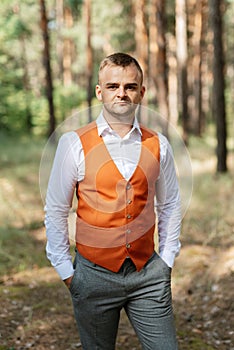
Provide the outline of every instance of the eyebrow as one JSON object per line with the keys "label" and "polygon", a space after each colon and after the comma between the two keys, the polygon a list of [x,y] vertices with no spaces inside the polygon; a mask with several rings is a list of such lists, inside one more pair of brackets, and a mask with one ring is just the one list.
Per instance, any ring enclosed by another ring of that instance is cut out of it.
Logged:
{"label": "eyebrow", "polygon": [[107,86],[119,85],[119,83],[112,82],[114,83],[109,82],[109,83],[104,84]]}
{"label": "eyebrow", "polygon": [[[129,87],[136,87],[139,85],[136,83],[126,83],[125,86],[127,87],[131,86]],[[109,83],[104,84],[108,87],[109,86],[118,86],[119,84],[120,83],[112,82],[114,83],[109,82]]]}

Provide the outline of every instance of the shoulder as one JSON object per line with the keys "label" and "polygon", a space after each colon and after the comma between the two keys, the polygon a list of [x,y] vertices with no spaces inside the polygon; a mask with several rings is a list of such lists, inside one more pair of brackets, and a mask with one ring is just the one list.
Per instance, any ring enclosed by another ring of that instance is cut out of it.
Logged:
{"label": "shoulder", "polygon": [[160,149],[162,146],[163,150],[164,148],[166,149],[171,146],[170,145],[168,139],[161,133],[153,130],[142,125],[140,125],[141,130],[143,135],[143,138],[149,138],[154,137],[158,139],[160,145]]}
{"label": "shoulder", "polygon": [[79,138],[76,132],[74,131],[70,131],[65,133],[60,136],[59,141],[60,144],[69,143],[73,142],[78,141]]}
{"label": "shoulder", "polygon": [[160,157],[161,161],[165,161],[168,157],[173,157],[173,153],[172,148],[169,141],[168,141],[167,137],[162,134],[158,132],[158,135],[160,147]]}
{"label": "shoulder", "polygon": [[139,125],[141,130],[141,131],[144,137],[145,136],[146,138],[150,137],[157,136],[158,133],[151,129],[141,124]]}
{"label": "shoulder", "polygon": [[157,134],[159,139],[160,145],[164,147],[168,147],[169,146],[169,142],[166,136],[165,137],[162,133],[158,132]]}
{"label": "shoulder", "polygon": [[86,125],[75,130],[75,133],[80,137],[81,137],[89,132],[92,132],[96,130],[97,128],[97,126],[96,121],[94,121]]}
{"label": "shoulder", "polygon": [[75,131],[70,131],[61,135],[60,139],[59,137],[58,148],[59,150],[63,150],[65,151],[68,149],[72,150],[73,149],[77,149],[75,148],[80,147],[81,141],[78,135]]}

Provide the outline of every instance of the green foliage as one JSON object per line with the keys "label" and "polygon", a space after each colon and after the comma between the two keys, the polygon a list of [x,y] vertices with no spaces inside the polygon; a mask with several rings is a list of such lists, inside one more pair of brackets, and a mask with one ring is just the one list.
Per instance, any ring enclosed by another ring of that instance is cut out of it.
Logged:
{"label": "green foliage", "polygon": [[76,16],[80,16],[81,14],[81,8],[83,4],[84,1],[82,0],[65,0],[65,5],[69,6],[72,10],[73,14]]}
{"label": "green foliage", "polygon": [[6,27],[6,31],[11,38],[14,39],[18,39],[27,36],[29,37],[31,35],[31,31],[30,30],[21,18],[16,14],[8,13],[8,16],[6,17],[7,23]]}
{"label": "green foliage", "polygon": [[75,109],[86,99],[86,94],[85,90],[80,88],[76,85],[74,84],[66,88],[65,86],[59,85],[55,90],[55,104],[57,109],[56,112],[58,123],[63,121],[70,115],[68,114],[73,112],[71,111]]}
{"label": "green foliage", "polygon": [[93,2],[92,10],[92,14],[93,26],[96,29],[93,33],[93,47],[101,53],[101,60],[103,57],[103,48],[110,51],[116,51],[131,52],[135,49],[134,32],[134,15],[132,11],[132,5],[130,1],[122,0],[123,1],[109,0],[107,7],[104,3],[99,1]]}
{"label": "green foliage", "polygon": [[[45,98],[45,74],[42,55],[43,43],[41,29],[39,24],[40,18],[40,11],[39,2],[31,0],[2,0],[0,10],[0,39],[1,43],[0,54],[0,129],[13,133],[25,131],[40,134],[47,134],[49,117],[47,102]],[[46,4],[49,21],[48,26],[50,39],[51,59],[51,64],[53,76],[55,109],[57,124],[72,114],[72,110],[82,107],[86,100],[86,62],[87,32],[84,8],[85,4],[84,0],[65,0],[63,4],[72,10],[72,26],[65,26],[64,20],[59,24],[54,0],[47,0]],[[122,0],[108,0],[108,7],[104,1],[91,1],[92,44],[94,57],[93,88],[97,81],[97,72],[99,63],[106,54],[118,51],[134,53],[136,45],[134,37],[135,33],[134,1]],[[227,65],[226,83],[227,88],[225,92],[226,98],[228,121],[228,127],[231,123],[233,112],[233,70],[232,66],[233,58],[233,18],[234,4],[232,0],[228,0],[224,17],[225,25],[225,42]],[[68,40],[73,46],[71,71],[72,75],[72,83],[69,87],[63,82],[62,59],[64,40]],[[167,31],[175,35],[175,1],[168,1],[166,5],[167,23]],[[211,88],[207,85],[206,90]]]}
{"label": "green foliage", "polygon": [[1,130],[19,131],[20,130],[28,130],[28,118],[30,114],[30,101],[33,95],[32,91],[26,88],[25,48],[26,40],[30,40],[32,35],[32,30],[31,26],[21,12],[27,4],[28,7],[30,3],[26,1],[20,7],[18,2],[14,2],[4,1],[0,10],[0,35],[3,44],[0,51],[0,98],[1,102],[0,111],[0,126]]}

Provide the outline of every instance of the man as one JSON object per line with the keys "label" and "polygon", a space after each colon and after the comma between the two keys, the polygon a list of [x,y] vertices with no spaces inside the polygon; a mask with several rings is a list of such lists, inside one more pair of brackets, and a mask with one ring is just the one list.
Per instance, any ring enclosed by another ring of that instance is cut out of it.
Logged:
{"label": "man", "polygon": [[[180,198],[171,148],[165,137],[140,125],[137,120],[136,109],[144,97],[143,74],[138,62],[132,57],[123,53],[115,53],[102,60],[99,71],[99,81],[96,87],[96,96],[104,106],[96,121],[73,132],[66,133],[61,137],[55,157],[47,192],[46,204],[47,256],[71,292],[75,315],[83,349],[88,350],[114,350],[121,308],[124,308],[144,350],[176,350],[177,346],[171,299],[171,270],[175,257],[179,253],[180,213]],[[67,219],[75,189],[78,200],[76,234],[76,257],[73,265],[70,253]],[[157,212],[157,226],[159,245],[159,254],[154,251],[155,211]]]}

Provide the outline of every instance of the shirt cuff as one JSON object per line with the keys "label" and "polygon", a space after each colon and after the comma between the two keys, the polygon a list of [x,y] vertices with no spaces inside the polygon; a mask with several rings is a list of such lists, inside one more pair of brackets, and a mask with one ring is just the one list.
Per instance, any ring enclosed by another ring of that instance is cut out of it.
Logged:
{"label": "shirt cuff", "polygon": [[71,261],[67,261],[62,264],[56,267],[55,268],[57,272],[61,278],[63,280],[64,280],[74,275],[74,271],[72,262]]}
{"label": "shirt cuff", "polygon": [[176,256],[175,254],[169,251],[163,250],[160,254],[161,259],[164,260],[165,263],[171,268],[173,267],[175,258]]}

